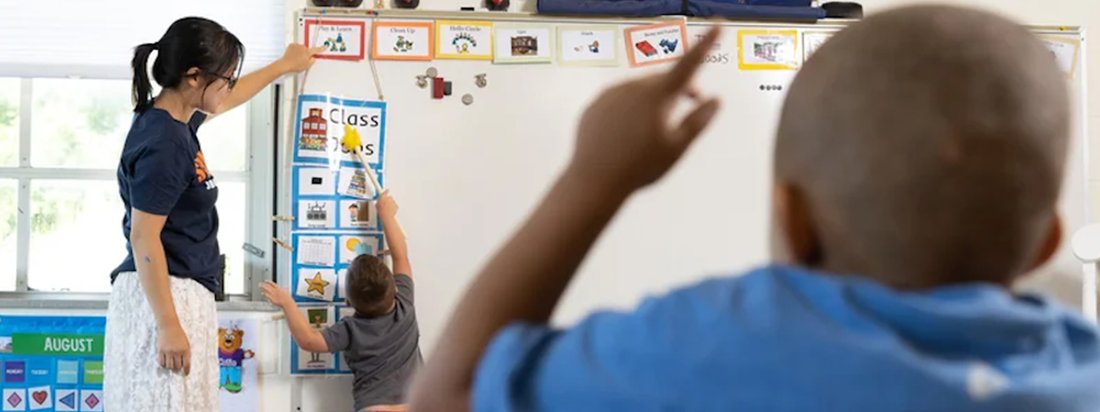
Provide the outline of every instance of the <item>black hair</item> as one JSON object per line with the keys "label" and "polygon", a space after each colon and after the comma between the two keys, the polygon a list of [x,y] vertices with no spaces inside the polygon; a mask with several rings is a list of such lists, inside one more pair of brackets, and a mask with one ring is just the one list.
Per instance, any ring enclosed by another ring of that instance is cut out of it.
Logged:
{"label": "black hair", "polygon": [[136,112],[143,112],[151,106],[153,101],[152,90],[148,69],[148,60],[151,53],[155,50],[158,54],[152,68],[153,79],[164,88],[173,88],[178,87],[191,68],[197,68],[201,73],[209,78],[216,78],[226,71],[236,67],[238,77],[245,52],[243,45],[238,38],[219,24],[211,20],[198,17],[186,17],[175,21],[157,42],[142,44],[136,47],[132,63],[133,74],[132,97]]}

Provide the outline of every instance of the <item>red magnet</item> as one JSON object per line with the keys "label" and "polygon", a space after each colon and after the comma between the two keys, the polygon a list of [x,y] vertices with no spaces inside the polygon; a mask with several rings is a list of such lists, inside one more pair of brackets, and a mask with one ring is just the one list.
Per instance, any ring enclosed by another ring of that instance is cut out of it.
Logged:
{"label": "red magnet", "polygon": [[445,80],[441,77],[436,77],[432,79],[433,81],[432,93],[433,99],[443,99],[444,95]]}

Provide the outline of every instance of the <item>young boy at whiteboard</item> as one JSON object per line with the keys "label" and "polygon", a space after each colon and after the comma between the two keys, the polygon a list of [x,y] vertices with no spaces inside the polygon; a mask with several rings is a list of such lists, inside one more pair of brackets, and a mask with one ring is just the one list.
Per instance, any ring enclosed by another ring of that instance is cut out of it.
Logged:
{"label": "young boy at whiteboard", "polygon": [[377,208],[392,259],[392,270],[378,257],[368,254],[358,255],[348,268],[346,287],[347,303],[355,309],[355,316],[342,318],[337,323],[322,330],[315,330],[303,316],[287,291],[270,282],[265,282],[261,287],[266,299],[283,309],[292,335],[299,347],[310,352],[341,352],[353,374],[353,392],[356,411],[384,412],[405,410],[405,391],[412,374],[423,362],[419,345],[419,330],[414,307],[414,287],[405,236],[396,217],[398,206],[387,190],[378,197]]}
{"label": "young boy at whiteboard", "polygon": [[[717,100],[703,97],[690,81],[718,34],[712,32],[667,74],[643,78],[608,90],[581,117],[572,161],[535,211],[471,284],[410,394],[413,411],[539,411],[544,410],[657,411],[1100,411],[1100,332],[1071,309],[1043,298],[1013,293],[1014,283],[1053,256],[1063,235],[1056,206],[1067,156],[1070,114],[1067,84],[1047,49],[1024,27],[985,12],[942,6],[924,6],[877,13],[836,34],[803,65],[787,94],[775,147],[772,209],[786,260],[737,276],[717,278],[646,300],[632,312],[601,311],[566,329],[546,325],[557,301],[597,236],[631,195],[666,174],[719,110]],[[693,100],[695,108],[680,122],[668,122],[674,105]],[[709,138],[740,139],[736,130],[724,130]]]}

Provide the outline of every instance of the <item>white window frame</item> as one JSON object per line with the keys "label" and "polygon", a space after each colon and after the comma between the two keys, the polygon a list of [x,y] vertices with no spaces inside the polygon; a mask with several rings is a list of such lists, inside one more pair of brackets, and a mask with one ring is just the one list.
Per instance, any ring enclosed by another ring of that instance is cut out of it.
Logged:
{"label": "white window frame", "polygon": [[[273,204],[272,191],[275,186],[275,127],[276,122],[274,85],[262,91],[248,103],[234,110],[248,110],[245,171],[217,172],[218,180],[224,182],[238,182],[246,184],[245,202],[246,208],[245,236],[246,242],[264,251],[264,256],[260,257],[244,251],[244,294],[226,295],[226,301],[260,300],[258,284],[272,276],[271,271],[275,255],[271,249]],[[31,143],[33,108],[33,78],[21,78],[20,83],[18,163],[16,167],[0,167],[0,179],[15,179],[17,186],[16,265],[16,280],[15,291],[0,291],[0,298],[11,298],[37,300],[107,300],[109,293],[79,292],[30,291],[27,286],[32,269],[29,264],[31,228],[31,181],[36,180],[75,180],[116,181],[116,170],[77,168],[31,167]],[[224,251],[244,246],[223,244],[219,246]],[[95,234],[105,236],[122,234]]]}

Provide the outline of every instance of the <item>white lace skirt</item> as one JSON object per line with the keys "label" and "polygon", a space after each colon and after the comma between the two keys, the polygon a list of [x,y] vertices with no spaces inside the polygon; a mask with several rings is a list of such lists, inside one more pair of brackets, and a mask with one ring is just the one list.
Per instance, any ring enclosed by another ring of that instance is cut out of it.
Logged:
{"label": "white lace skirt", "polygon": [[141,287],[137,272],[119,273],[113,285],[107,314],[104,359],[104,410],[110,412],[218,412],[219,374],[217,352],[217,319],[214,295],[197,282],[189,279],[170,277],[170,289],[179,320],[190,342],[191,356],[191,368],[189,376],[169,371],[158,364],[156,319]]}

